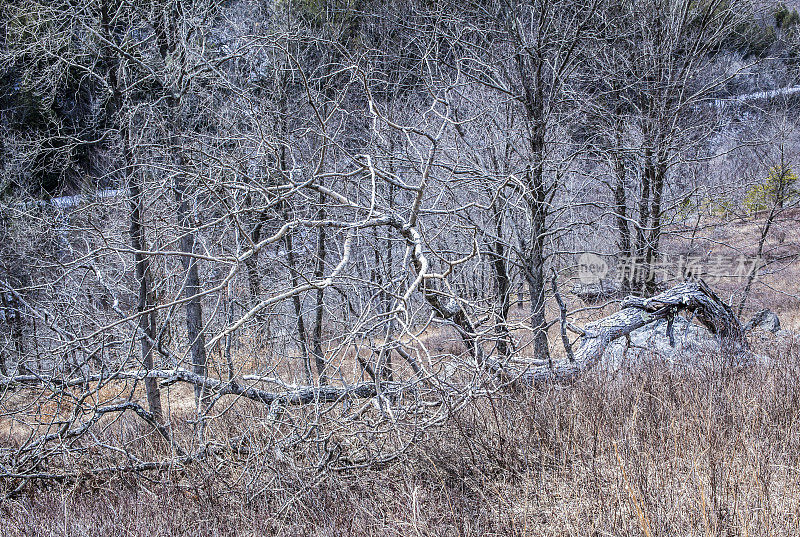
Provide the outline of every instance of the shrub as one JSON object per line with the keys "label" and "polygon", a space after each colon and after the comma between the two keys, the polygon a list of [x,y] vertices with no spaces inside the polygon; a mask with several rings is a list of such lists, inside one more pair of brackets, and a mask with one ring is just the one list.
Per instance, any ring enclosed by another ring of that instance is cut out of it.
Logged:
{"label": "shrub", "polygon": [[800,193],[797,187],[797,176],[790,167],[781,166],[771,168],[767,177],[763,183],[754,186],[748,190],[742,204],[749,214],[765,210],[776,205],[781,207],[787,203],[797,198]]}
{"label": "shrub", "polygon": [[780,29],[787,30],[796,25],[800,20],[800,16],[796,9],[789,10],[789,8],[784,4],[780,4],[777,9],[774,15],[775,27]]}

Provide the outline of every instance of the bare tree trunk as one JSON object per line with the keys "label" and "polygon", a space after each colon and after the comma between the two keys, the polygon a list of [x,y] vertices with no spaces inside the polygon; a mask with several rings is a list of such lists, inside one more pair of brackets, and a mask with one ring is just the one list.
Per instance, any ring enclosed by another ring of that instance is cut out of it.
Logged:
{"label": "bare tree trunk", "polygon": [[[534,331],[534,352],[536,356],[549,361],[550,356],[546,329],[545,306],[545,293],[546,287],[544,247],[544,234],[546,227],[546,199],[542,174],[541,164],[537,164],[535,169],[529,172],[529,186],[533,191],[527,195],[531,228],[529,242],[524,249],[525,254],[523,272],[529,289],[530,297],[531,325]],[[540,155],[543,150],[543,133],[540,143],[536,137],[535,147],[541,147],[534,153]]]}
{"label": "bare tree trunk", "polygon": [[[206,376],[206,356],[198,261],[194,254],[196,238],[196,215],[191,208],[187,180],[185,151],[183,136],[183,113],[181,99],[182,89],[179,85],[186,82],[183,77],[177,77],[174,82],[165,81],[161,88],[167,108],[170,151],[176,170],[174,177],[173,188],[177,209],[178,228],[180,235],[179,248],[182,253],[181,262],[185,272],[183,295],[186,300],[185,308],[186,314],[187,338],[190,349],[192,368],[196,375]],[[182,48],[179,24],[184,14],[184,5],[178,2],[171,5],[171,11],[155,19],[156,41],[161,59],[166,64],[171,63],[181,68],[185,52]],[[195,385],[195,395],[199,404],[204,405],[207,394],[204,387]]]}
{"label": "bare tree trunk", "polygon": [[526,259],[528,265],[525,269],[525,276],[528,283],[530,295],[531,325],[534,331],[534,352],[536,356],[550,360],[550,356],[546,328],[545,308],[545,286],[546,282],[544,276],[544,259],[540,252],[534,251],[531,256]]}
{"label": "bare tree trunk", "polygon": [[764,246],[769,232],[779,209],[782,199],[778,199],[778,203],[774,204],[761,229],[756,255],[756,259],[754,261],[753,268],[749,271],[745,288],[737,308],[737,316],[741,316],[753,284],[758,273],[758,265],[763,255]]}
{"label": "bare tree trunk", "polygon": [[[391,237],[387,237],[386,244],[386,262],[387,272],[384,279],[380,274],[380,265],[376,263],[381,281],[380,297],[382,313],[388,313],[392,305],[392,300],[390,295],[386,290],[387,286],[392,284],[393,276],[393,242]],[[391,352],[387,352],[384,359],[384,378],[390,381],[394,381],[394,373]],[[419,374],[419,367],[413,357],[400,348],[396,349],[401,357],[409,363],[416,374]],[[387,196],[389,209],[394,209],[395,187],[391,182],[387,186],[388,191]],[[387,338],[391,338],[395,329],[395,318],[393,316],[388,319],[386,328]],[[394,175],[395,171],[393,152],[389,159],[389,172]],[[390,138],[390,149],[394,150],[394,137]],[[380,258],[379,251],[375,250],[376,261]]]}
{"label": "bare tree trunk", "polygon": [[655,275],[652,267],[656,266],[660,253],[660,241],[662,229],[662,200],[667,168],[664,154],[659,154],[654,170],[653,195],[651,211],[652,222],[647,245],[646,266],[649,268],[650,274],[646,281],[646,290],[648,296],[656,293],[656,284]]}
{"label": "bare tree trunk", "polygon": [[[23,331],[24,323],[22,315],[20,301],[13,294],[4,292],[0,294],[6,322],[10,326],[11,335],[14,345],[14,359],[17,365],[18,371],[28,374],[29,370],[26,363]],[[0,371],[4,375],[8,375],[5,353],[0,359]]]}
{"label": "bare tree trunk", "polygon": [[[9,327],[9,329],[13,331],[11,323],[11,313],[9,303],[9,293],[4,290],[0,290],[0,308],[2,306],[3,320]],[[2,244],[7,244],[11,242],[8,240],[7,221],[7,217],[4,210],[0,210],[0,239],[2,239]],[[7,356],[5,352],[0,352],[0,374],[8,377],[9,373],[7,366]],[[6,268],[5,279],[10,284],[11,279],[10,269]]]}
{"label": "bare tree trunk", "polygon": [[[325,287],[318,287],[316,294],[315,317],[315,323],[312,338],[312,342],[313,352],[318,374],[320,386],[327,384],[326,370],[326,363],[323,351],[322,340],[322,333],[324,309],[324,297]],[[321,280],[324,275],[326,252],[326,231],[324,225],[318,228],[315,268],[314,276],[317,281]],[[318,212],[318,220],[324,220],[326,216],[324,205],[325,198],[323,194],[320,194],[320,208]]]}
{"label": "bare tree trunk", "polygon": [[[129,189],[130,217],[129,229],[131,244],[134,254],[135,275],[138,286],[137,312],[139,316],[138,327],[141,332],[140,340],[142,367],[148,371],[154,368],[153,347],[157,337],[157,314],[154,308],[155,304],[149,259],[144,253],[147,249],[144,224],[144,196],[138,175],[133,169],[134,156],[130,141],[130,131],[127,119],[120,116],[128,97],[119,78],[119,60],[110,49],[107,54],[109,62],[109,84],[113,91],[111,114],[116,114],[122,151],[123,178]],[[156,422],[162,423],[163,416],[160,394],[157,378],[144,378],[145,391],[149,410]],[[108,42],[114,42],[108,3],[104,2],[101,9],[102,28]]]}
{"label": "bare tree trunk", "polygon": [[[179,248],[182,253],[181,263],[185,272],[183,287],[183,296],[187,300],[185,304],[187,336],[193,373],[205,377],[207,360],[205,344],[202,304],[200,294],[202,290],[199,276],[198,259],[194,256],[196,240],[197,214],[190,206],[190,202],[182,143],[180,132],[181,125],[180,114],[177,103],[171,103],[172,119],[172,133],[171,148],[177,171],[174,178],[174,193],[177,209],[178,229],[180,233]],[[195,394],[199,404],[205,405],[207,396],[203,387],[195,386]]]}
{"label": "bare tree trunk", "polygon": [[[261,293],[261,279],[258,270],[258,265],[259,251],[255,250],[252,255],[245,260],[245,265],[247,273],[251,304],[257,304]],[[261,216],[259,216],[257,221],[250,232],[250,238],[253,244],[257,244],[261,238],[261,232],[263,225]]]}
{"label": "bare tree trunk", "polygon": [[769,232],[777,216],[784,208],[784,204],[787,198],[790,194],[790,189],[791,183],[787,180],[790,170],[785,161],[785,151],[782,143],[780,146],[780,159],[778,184],[774,186],[774,197],[770,211],[761,228],[760,233],[759,240],[753,267],[748,274],[746,285],[737,308],[737,315],[741,316],[748,298],[759,269],[758,265],[763,255],[764,246]]}
{"label": "bare tree trunk", "polygon": [[[153,369],[153,344],[157,336],[157,325],[156,312],[154,308],[155,302],[152,291],[152,276],[148,259],[143,253],[146,249],[143,221],[143,196],[135,173],[129,175],[130,203],[131,207],[130,220],[130,228],[131,244],[134,251],[134,258],[136,279],[138,283],[138,293],[137,312],[139,316],[139,329],[142,333],[140,338],[142,365],[145,370]],[[157,422],[161,423],[163,419],[160,392],[156,378],[146,378],[144,381],[149,410]]]}
{"label": "bare tree trunk", "polygon": [[650,275],[650,269],[646,265],[648,229],[651,213],[650,199],[653,179],[652,153],[649,147],[645,149],[645,160],[643,172],[641,176],[641,188],[638,211],[638,222],[636,222],[636,239],[633,262],[634,278],[632,291],[637,294],[645,293],[646,282]]}
{"label": "bare tree trunk", "polygon": [[[181,262],[185,272],[184,290],[183,294],[187,300],[185,308],[186,314],[187,338],[190,348],[192,367],[193,372],[200,376],[206,376],[206,356],[202,306],[200,294],[202,290],[199,275],[197,258],[193,256],[196,242],[194,221],[195,219],[189,206],[185,173],[181,170],[175,177],[175,198],[178,205],[177,215],[181,234],[180,242]],[[205,404],[206,393],[203,387],[195,386],[195,392],[199,403]],[[182,167],[182,158],[179,154],[176,158],[177,166]]]}
{"label": "bare tree trunk", "polygon": [[510,333],[508,327],[508,317],[510,309],[510,302],[511,282],[508,271],[505,245],[502,240],[503,229],[501,211],[494,199],[491,209],[495,230],[494,246],[491,248],[492,264],[498,295],[499,303],[498,312],[499,318],[495,325],[495,329],[498,339],[497,343],[498,353],[504,358],[508,357],[512,347]]}
{"label": "bare tree trunk", "polygon": [[559,307],[561,320],[560,327],[560,332],[563,346],[570,362],[575,362],[575,358],[571,344],[568,337],[567,330],[568,323],[567,318],[567,308],[558,290],[557,274],[554,268],[552,270],[552,290],[557,303]]}
{"label": "bare tree trunk", "polygon": [[531,226],[527,242],[522,249],[524,253],[524,276],[528,284],[530,295],[531,323],[534,333],[534,352],[536,356],[551,361],[546,330],[545,305],[545,295],[546,287],[544,243],[548,211],[548,194],[555,190],[545,185],[544,164],[546,145],[546,128],[544,82],[541,57],[533,57],[519,49],[516,53],[516,61],[524,92],[522,103],[526,112],[530,155],[530,163],[525,175],[526,183],[525,201]]}
{"label": "bare tree trunk", "polygon": [[[626,170],[625,163],[622,156],[617,148],[614,154],[614,171],[615,175],[614,196],[614,209],[619,237],[618,247],[621,257],[629,262],[632,260],[632,239],[628,221],[626,187]],[[633,287],[633,275],[630,272],[621,274],[621,292],[625,294],[630,293]],[[618,139],[617,144],[621,144]]]}
{"label": "bare tree trunk", "polygon": [[[307,382],[313,384],[313,375],[311,369],[307,335],[302,308],[301,298],[299,294],[293,294],[292,301],[296,318],[296,324],[301,355]],[[291,233],[287,233],[284,238],[284,243],[286,248],[288,265],[291,285],[296,288],[300,285],[300,279],[296,264]],[[288,222],[289,216],[288,211],[284,210],[284,217]]]}
{"label": "bare tree trunk", "polygon": [[[378,226],[374,230],[375,247],[373,248],[374,264],[372,276],[372,280],[378,287],[378,292],[377,296],[378,300],[377,309],[379,314],[384,315],[388,313],[391,306],[390,299],[385,287],[392,277],[388,277],[385,281],[381,271],[382,263],[381,255],[379,246],[380,242],[378,231]],[[389,380],[393,380],[392,358],[391,351],[384,348],[380,352],[377,362],[377,373],[382,378]],[[392,337],[393,325],[393,317],[386,322],[385,333],[385,340],[388,342]],[[387,264],[391,267],[391,251],[387,252],[388,259]],[[387,247],[391,248],[391,241]]]}

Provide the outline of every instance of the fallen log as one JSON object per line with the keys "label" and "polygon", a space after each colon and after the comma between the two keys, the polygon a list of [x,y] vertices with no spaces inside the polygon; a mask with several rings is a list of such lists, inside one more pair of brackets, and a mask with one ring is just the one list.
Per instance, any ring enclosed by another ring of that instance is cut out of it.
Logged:
{"label": "fallen log", "polygon": [[[579,347],[574,353],[574,361],[550,365],[547,361],[532,361],[526,370],[517,371],[492,357],[485,357],[482,363],[497,375],[503,382],[530,385],[571,380],[592,368],[601,360],[612,342],[640,328],[663,319],[671,320],[677,313],[688,312],[713,334],[719,337],[723,349],[729,352],[749,354],[749,346],[744,329],[733,311],[703,281],[683,283],[650,298],[629,297],[622,301],[622,310],[589,324],[580,333]],[[113,374],[65,379],[40,377],[35,375],[0,376],[0,388],[9,389],[19,386],[38,384],[49,385],[56,389],[115,379],[140,380],[146,378],[157,378],[168,384],[180,382],[202,387],[217,396],[234,395],[270,405],[274,403],[291,406],[318,403],[334,403],[354,398],[372,398],[378,394],[375,384],[368,382],[347,386],[295,386],[284,392],[267,391],[235,380],[227,382],[199,375],[183,369],[153,370],[119,371]],[[412,387],[401,382],[383,383],[382,393],[400,393]],[[459,319],[459,311],[447,317]],[[472,328],[468,326],[459,326],[466,333]]]}
{"label": "fallen log", "polygon": [[[0,388],[8,390],[24,386],[44,385],[59,390],[69,387],[83,386],[92,383],[102,383],[114,380],[142,380],[146,378],[155,378],[161,380],[163,385],[178,383],[188,384],[206,389],[214,396],[234,395],[269,405],[275,403],[283,405],[296,406],[318,403],[331,403],[340,402],[350,398],[370,398],[377,394],[374,382],[365,382],[348,386],[297,386],[287,391],[277,392],[260,389],[248,384],[244,384],[238,380],[224,381],[200,375],[185,369],[174,369],[119,371],[111,374],[61,379],[57,377],[48,378],[32,375],[0,376]],[[387,382],[382,384],[386,394],[400,393],[407,388],[397,382]],[[251,378],[251,384],[257,383],[259,378]]]}
{"label": "fallen log", "polygon": [[579,298],[588,304],[596,304],[608,301],[623,295],[621,285],[615,281],[611,280],[600,280],[599,282],[591,284],[584,283],[572,285],[571,293]]}
{"label": "fallen log", "polygon": [[[524,370],[490,356],[476,362],[496,376],[502,385],[518,387],[535,387],[550,383],[574,380],[594,367],[606,356],[612,342],[648,325],[667,320],[670,344],[674,343],[671,331],[673,317],[682,312],[688,313],[719,338],[720,348],[727,352],[741,353],[748,358],[752,356],[743,327],[731,309],[703,281],[684,283],[651,298],[628,297],[623,301],[621,310],[580,329],[572,327],[575,332],[581,334],[579,347],[574,353],[574,360],[551,365],[546,361],[533,362]],[[275,391],[265,390],[259,386],[276,383],[276,379],[252,376],[226,381],[200,375],[184,369],[122,371],[94,376],[63,378],[46,378],[35,375],[0,376],[0,390],[4,391],[38,384],[42,388],[58,392],[95,383],[98,387],[110,380],[140,380],[146,378],[157,378],[165,385],[180,383],[203,387],[216,399],[226,395],[239,397],[270,406],[270,415],[283,407],[319,404],[335,404],[354,399],[376,399],[380,408],[384,408],[383,403],[419,389],[419,369],[413,379],[399,382],[366,382],[350,385],[299,386],[280,384],[282,389]],[[83,436],[107,414],[135,413],[167,439],[181,459],[187,461],[193,458],[173,442],[170,425],[159,423],[151,413],[134,401],[123,401],[102,405],[88,406],[72,413],[72,417],[54,424],[56,429],[26,444],[17,454],[27,454],[14,464],[5,466],[0,479],[11,477],[23,479],[17,491],[27,479],[42,476],[58,478],[58,474],[40,473],[38,452],[49,442],[70,440]],[[454,307],[446,312],[455,323],[467,318],[464,312]],[[459,326],[467,342],[476,337],[465,324]],[[150,467],[136,466],[136,472]],[[462,388],[456,388],[453,393],[463,393]]]}
{"label": "fallen log", "polygon": [[689,312],[708,330],[719,337],[723,349],[729,352],[749,354],[749,345],[743,328],[735,314],[703,281],[683,283],[650,298],[630,297],[623,300],[621,310],[605,318],[587,325],[582,333],[578,350],[574,353],[575,361],[547,367],[542,364],[528,370],[520,377],[526,384],[533,385],[549,382],[570,380],[592,368],[601,360],[607,348],[613,341],[660,319],[670,319],[680,312]]}

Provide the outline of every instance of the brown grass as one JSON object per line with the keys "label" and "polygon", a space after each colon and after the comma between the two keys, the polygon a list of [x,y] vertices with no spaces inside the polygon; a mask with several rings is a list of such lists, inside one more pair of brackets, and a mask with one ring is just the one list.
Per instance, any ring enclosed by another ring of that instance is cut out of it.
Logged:
{"label": "brown grass", "polygon": [[[760,309],[769,308],[779,315],[783,327],[795,331],[800,331],[800,295],[798,285],[800,278],[800,231],[797,226],[800,216],[800,208],[783,212],[773,223],[764,243],[763,256],[766,266],[756,279],[743,314],[744,320]],[[766,217],[763,213],[744,220],[726,221],[711,217],[704,223],[705,228],[698,233],[690,254],[708,259],[719,255],[735,258],[742,256],[754,259],[757,252],[761,228]],[[714,283],[713,288],[726,300],[733,294],[735,298],[734,306],[738,305],[738,293],[742,291],[745,283],[744,278],[729,277]],[[688,239],[692,232],[688,230],[672,236],[665,236],[664,247],[667,254],[677,255],[690,253]]]}
{"label": "brown grass", "polygon": [[796,349],[773,367],[729,368],[716,357],[706,357],[702,365],[679,368],[657,363],[610,377],[599,373],[571,386],[523,394],[512,393],[477,399],[419,439],[406,455],[388,467],[339,472],[310,470],[298,457],[266,449],[254,456],[219,455],[177,470],[138,476],[118,475],[66,484],[30,486],[23,497],[0,504],[0,529],[8,535],[388,535],[797,535],[800,530],[800,367]]}

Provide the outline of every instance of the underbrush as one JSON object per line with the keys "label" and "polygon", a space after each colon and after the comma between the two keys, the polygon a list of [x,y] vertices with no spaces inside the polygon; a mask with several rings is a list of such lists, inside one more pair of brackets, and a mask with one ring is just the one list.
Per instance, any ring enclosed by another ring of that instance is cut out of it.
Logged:
{"label": "underbrush", "polygon": [[[703,366],[674,366],[656,361],[643,368],[591,375],[569,385],[475,398],[419,437],[398,459],[381,465],[335,470],[336,463],[315,468],[275,449],[244,452],[219,451],[184,466],[156,471],[88,476],[67,482],[31,481],[16,498],[0,502],[0,528],[6,536],[25,535],[356,535],[799,535],[800,529],[800,366],[796,352],[769,366],[733,367],[712,358]],[[334,456],[347,457],[344,446]]]}

